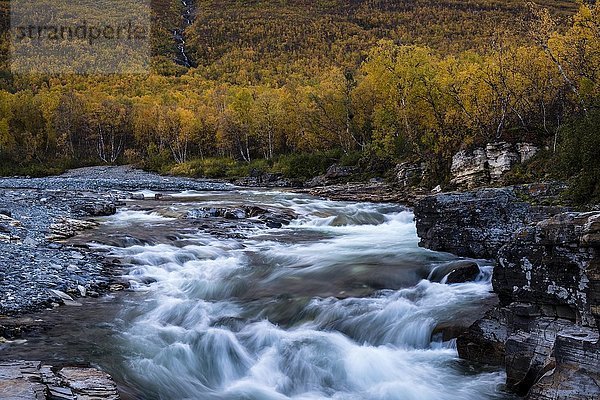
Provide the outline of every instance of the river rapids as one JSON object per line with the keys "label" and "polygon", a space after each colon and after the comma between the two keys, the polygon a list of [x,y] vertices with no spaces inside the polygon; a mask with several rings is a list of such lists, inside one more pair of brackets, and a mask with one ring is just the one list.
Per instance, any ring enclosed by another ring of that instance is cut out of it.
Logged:
{"label": "river rapids", "polygon": [[[386,400],[473,400],[510,398],[502,391],[504,373],[474,366],[458,359],[454,340],[443,335],[444,327],[461,326],[479,317],[482,304],[492,301],[489,264],[478,260],[482,272],[475,282],[447,285],[430,277],[458,257],[419,248],[412,213],[401,205],[337,202],[297,194],[274,191],[231,191],[223,192],[186,192],[174,194],[159,207],[147,205],[155,202],[131,202],[114,216],[102,218],[100,232],[93,246],[124,266],[132,293],[120,303],[115,323],[107,325],[112,332],[102,351],[116,356],[98,358],[97,362],[127,389],[126,398],[161,399],[240,399],[273,400],[293,399]],[[298,216],[290,225],[275,229],[259,224],[229,228],[221,235],[201,224],[181,227],[182,215],[200,207],[224,207],[243,204],[288,211]]]}

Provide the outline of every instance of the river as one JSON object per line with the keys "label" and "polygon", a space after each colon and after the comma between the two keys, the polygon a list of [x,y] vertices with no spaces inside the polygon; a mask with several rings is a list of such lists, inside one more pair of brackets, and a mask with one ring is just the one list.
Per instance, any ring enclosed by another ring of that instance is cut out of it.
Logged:
{"label": "river", "polygon": [[[113,216],[101,218],[101,226],[79,238],[124,266],[131,289],[113,297],[85,302],[84,307],[62,307],[54,311],[56,328],[6,350],[19,358],[62,358],[90,362],[111,373],[120,384],[125,399],[347,399],[458,400],[509,399],[501,390],[505,377],[501,371],[480,368],[458,359],[453,339],[445,340],[439,329],[477,319],[484,303],[492,301],[490,278],[492,268],[480,261],[482,272],[476,282],[448,285],[426,279],[457,257],[419,248],[412,213],[400,205],[336,202],[280,191],[234,191],[171,193],[167,201],[132,201]],[[182,218],[200,207],[229,207],[242,205],[266,207],[298,216],[289,225],[274,229],[261,224],[230,221],[215,225],[206,220]]]}

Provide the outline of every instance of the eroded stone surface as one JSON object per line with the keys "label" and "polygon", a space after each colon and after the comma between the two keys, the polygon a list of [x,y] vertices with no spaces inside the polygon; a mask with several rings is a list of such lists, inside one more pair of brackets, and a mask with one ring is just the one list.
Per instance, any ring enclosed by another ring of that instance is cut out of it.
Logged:
{"label": "eroded stone surface", "polygon": [[0,398],[6,400],[119,400],[120,397],[115,383],[109,375],[97,369],[88,367],[70,367],[56,368],[37,361],[12,361],[10,362],[0,362]]}
{"label": "eroded stone surface", "polygon": [[488,143],[485,148],[477,148],[470,151],[464,150],[455,154],[452,160],[451,170],[452,178],[450,183],[459,188],[464,188],[471,189],[485,185],[501,182],[503,176],[516,165],[528,161],[540,150],[532,144],[526,143],[511,144],[506,142],[498,142],[496,143]]}

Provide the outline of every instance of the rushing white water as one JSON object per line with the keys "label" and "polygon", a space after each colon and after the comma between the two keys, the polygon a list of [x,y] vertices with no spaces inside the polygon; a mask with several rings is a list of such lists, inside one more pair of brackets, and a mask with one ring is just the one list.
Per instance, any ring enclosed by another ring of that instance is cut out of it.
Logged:
{"label": "rushing white water", "polygon": [[[489,270],[478,282],[449,285],[431,282],[425,279],[437,265],[453,260],[452,256],[419,248],[411,213],[397,206],[332,202],[275,192],[238,193],[249,204],[266,204],[293,209],[300,217],[289,226],[279,229],[255,228],[243,239],[218,239],[200,230],[188,232],[169,242],[110,249],[112,253],[130,266],[129,277],[135,288],[146,291],[143,302],[132,307],[122,318],[130,321],[122,339],[127,365],[124,379],[149,399],[445,399],[454,400],[507,398],[499,389],[504,378],[500,372],[474,372],[458,359],[453,341],[443,342],[434,330],[473,313],[490,295]],[[126,211],[107,219],[106,224],[130,224],[131,229],[166,218],[150,211]],[[175,197],[189,202],[174,204],[174,208],[229,202],[230,193],[203,198],[201,194],[185,193]]]}

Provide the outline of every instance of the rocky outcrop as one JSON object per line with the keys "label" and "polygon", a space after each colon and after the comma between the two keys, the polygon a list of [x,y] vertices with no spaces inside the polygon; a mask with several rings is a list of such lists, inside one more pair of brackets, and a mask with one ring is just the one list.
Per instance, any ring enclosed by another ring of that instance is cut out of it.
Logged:
{"label": "rocky outcrop", "polygon": [[529,391],[528,400],[590,400],[600,398],[600,354],[597,333],[578,329],[564,330],[557,335],[553,350],[554,368],[544,375]]}
{"label": "rocky outcrop", "polygon": [[426,176],[426,167],[425,163],[415,163],[405,162],[397,165],[395,169],[396,180],[398,184],[401,188],[417,187],[421,186]]}
{"label": "rocky outcrop", "polygon": [[94,368],[86,367],[55,367],[36,361],[14,361],[10,362],[0,362],[0,398],[7,400],[114,400],[120,399],[116,384],[108,374]]}
{"label": "rocky outcrop", "polygon": [[509,171],[517,164],[525,162],[532,158],[538,151],[537,147],[528,143],[511,144],[506,142],[488,143],[485,148],[477,148],[469,151],[465,150],[459,152],[452,158],[451,173],[452,177],[451,184],[459,188],[465,188],[470,189],[500,182],[504,174]]}
{"label": "rocky outcrop", "polygon": [[600,286],[598,249],[600,245],[600,212],[588,213],[564,213],[521,229],[509,243],[500,249],[498,256],[498,265],[495,271],[493,280],[494,288],[502,304],[507,305],[516,302],[535,304],[543,316],[557,316],[570,319],[583,326],[595,327],[600,316]]}
{"label": "rocky outcrop", "polygon": [[474,324],[456,340],[460,357],[473,361],[505,366],[507,375],[507,388],[531,400],[600,399],[600,346],[598,342],[598,327],[600,323],[600,212],[577,213],[567,212],[561,207],[531,203],[547,203],[554,193],[551,185],[542,191],[540,185],[536,186],[481,190],[476,192],[444,194],[423,199],[415,209],[418,231],[424,246],[470,256],[493,258],[497,260],[492,283],[494,291],[499,296],[499,305]]}
{"label": "rocky outcrop", "polygon": [[330,185],[313,188],[301,189],[295,191],[302,192],[336,201],[371,202],[377,203],[386,202],[392,202],[410,205],[414,204],[420,199],[430,192],[428,191],[415,189],[407,190],[403,190],[387,183],[381,180],[374,179],[364,183],[351,183]]}
{"label": "rocky outcrop", "polygon": [[425,197],[416,204],[414,209],[417,229],[421,246],[434,250],[448,252],[467,257],[494,259],[500,247],[508,242],[515,232],[533,222],[538,222],[565,209],[550,205],[531,205],[532,200],[543,203],[559,194],[563,187],[558,184],[539,184],[500,188],[482,189],[477,191],[444,193]]}
{"label": "rocky outcrop", "polygon": [[338,183],[347,179],[357,172],[357,167],[351,166],[344,166],[336,164],[332,164],[327,170],[325,174],[317,176],[311,179],[304,183],[304,186],[310,188],[328,185]]}

